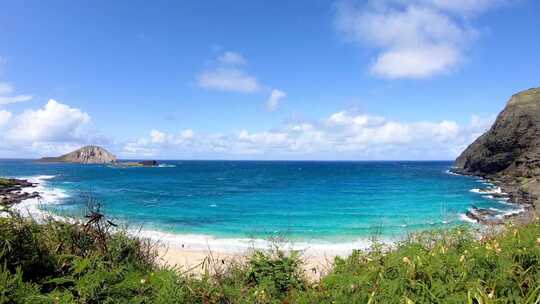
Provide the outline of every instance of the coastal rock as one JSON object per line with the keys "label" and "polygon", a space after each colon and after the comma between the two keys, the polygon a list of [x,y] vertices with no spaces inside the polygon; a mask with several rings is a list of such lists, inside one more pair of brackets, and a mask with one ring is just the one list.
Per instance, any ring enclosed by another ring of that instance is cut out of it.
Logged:
{"label": "coastal rock", "polygon": [[155,160],[145,160],[138,162],[143,166],[157,166],[159,165],[157,161]]}
{"label": "coastal rock", "polygon": [[540,195],[540,88],[533,88],[513,95],[502,112],[498,116],[492,127],[470,145],[466,149],[455,161],[453,171],[462,174],[480,176],[497,182],[510,197],[515,202],[531,205],[535,205]]}
{"label": "coastal rock", "polygon": [[58,157],[46,157],[41,159],[41,161],[46,162],[66,162],[70,163],[93,164],[107,164],[116,163],[117,159],[116,156],[111,153],[103,148],[98,146],[86,146],[77,150],[63,155]]}
{"label": "coastal rock", "polygon": [[122,162],[116,163],[115,165],[119,167],[155,167],[159,166],[159,163],[155,160],[142,160],[142,161]]}
{"label": "coastal rock", "polygon": [[540,88],[534,88],[513,95],[503,111],[499,115],[491,129],[474,141],[455,161],[455,172],[472,175],[490,177],[505,176],[531,178],[540,176]]}
{"label": "coastal rock", "polygon": [[10,206],[18,203],[24,200],[34,198],[39,198],[40,196],[38,192],[23,192],[23,188],[35,187],[36,185],[26,180],[14,179],[10,179],[0,178],[0,207],[5,206]]}

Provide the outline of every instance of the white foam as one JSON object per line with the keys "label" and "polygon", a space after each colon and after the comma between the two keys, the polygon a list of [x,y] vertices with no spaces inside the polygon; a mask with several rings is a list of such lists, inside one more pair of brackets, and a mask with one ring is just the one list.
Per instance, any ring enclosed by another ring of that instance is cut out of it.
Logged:
{"label": "white foam", "polygon": [[172,168],[176,167],[176,165],[170,164],[158,164],[158,167],[163,168]]}
{"label": "white foam", "polygon": [[461,174],[456,173],[451,171],[451,169],[450,171],[449,169],[444,172],[451,175],[460,176]]}
{"label": "white foam", "polygon": [[468,217],[466,214],[462,213],[460,213],[459,216],[460,220],[464,222],[477,223],[477,221]]}
{"label": "white foam", "polygon": [[469,191],[474,193],[483,194],[499,194],[503,195],[507,194],[501,191],[503,190],[499,187],[493,187],[491,188],[482,189],[476,188],[470,189]]}
{"label": "white foam", "polygon": [[525,212],[525,208],[524,207],[515,205],[515,209],[509,210],[505,212],[501,213],[503,214],[496,215],[497,218],[501,219],[505,217],[510,216],[517,215],[522,213]]}
{"label": "white foam", "polygon": [[37,185],[34,187],[26,187],[21,189],[22,192],[29,193],[38,192],[40,196],[36,198],[32,198],[24,200],[19,203],[14,205],[12,209],[19,212],[19,214],[25,217],[31,217],[39,221],[46,217],[52,217],[55,219],[68,219],[58,216],[52,215],[41,208],[42,205],[62,203],[60,202],[69,196],[65,190],[58,188],[49,187],[46,181],[56,177],[53,175],[37,175],[39,176],[17,177],[20,179],[24,179]]}

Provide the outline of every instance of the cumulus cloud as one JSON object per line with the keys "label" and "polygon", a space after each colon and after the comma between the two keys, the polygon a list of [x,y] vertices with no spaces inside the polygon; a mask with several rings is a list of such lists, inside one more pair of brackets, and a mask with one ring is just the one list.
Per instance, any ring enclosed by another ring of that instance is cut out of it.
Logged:
{"label": "cumulus cloud", "polygon": [[8,123],[12,116],[12,113],[8,111],[2,110],[0,110],[0,128],[1,128]]}
{"label": "cumulus cloud", "polygon": [[286,97],[286,93],[282,91],[277,89],[273,89],[267,101],[267,107],[269,111],[275,111],[277,108],[281,100]]}
{"label": "cumulus cloud", "polygon": [[235,65],[243,65],[247,63],[246,59],[239,53],[230,51],[227,51],[218,57],[218,61],[222,64]]}
{"label": "cumulus cloud", "polygon": [[404,78],[424,78],[450,71],[458,65],[463,59],[466,48],[477,35],[477,31],[468,25],[465,17],[485,11],[500,1],[492,0],[416,0],[410,1],[385,0],[381,1],[373,1],[359,5],[355,5],[350,2],[339,2],[335,22],[336,28],[350,40],[365,46],[372,47],[378,51],[371,67],[371,72],[378,76],[389,79]]}
{"label": "cumulus cloud", "polygon": [[218,56],[216,61],[217,65],[200,73],[197,77],[197,83],[199,87],[206,89],[244,93],[251,93],[259,91],[261,87],[256,77],[250,75],[244,70],[239,67],[248,63],[241,54],[235,52],[227,51]]}
{"label": "cumulus cloud", "polygon": [[380,116],[343,111],[334,113],[323,119],[316,121],[302,121],[284,125],[277,129],[254,132],[244,129],[237,133],[225,134],[196,134],[191,131],[183,136],[151,130],[149,137],[130,142],[124,148],[125,153],[135,153],[142,150],[149,155],[166,155],[170,157],[188,152],[204,155],[208,158],[243,158],[322,159],[326,158],[353,159],[452,159],[471,142],[491,125],[493,118],[481,119],[475,116],[466,124],[459,124],[452,120],[404,122],[389,119]]}
{"label": "cumulus cloud", "polygon": [[201,88],[225,91],[245,93],[252,93],[257,91],[261,88],[256,78],[237,68],[226,68],[220,67],[215,69],[205,71],[200,74],[197,79],[197,83]]}
{"label": "cumulus cloud", "polygon": [[131,156],[150,156],[158,154],[160,151],[169,150],[176,150],[179,148],[190,148],[195,135],[194,131],[190,129],[183,130],[178,133],[168,133],[160,131],[156,129],[152,129],[149,134],[149,138],[140,138],[135,141],[126,142],[123,148],[124,154]]}
{"label": "cumulus cloud", "polygon": [[6,135],[7,139],[13,142],[52,142],[73,141],[79,139],[81,128],[90,121],[90,116],[86,113],[80,110],[58,102],[51,98],[46,105],[41,109],[35,110],[27,110],[14,118],[13,124],[8,131]]}
{"label": "cumulus cloud", "polygon": [[507,0],[425,0],[424,3],[429,5],[430,4],[440,9],[459,14],[463,14],[468,15],[480,13],[486,11],[486,10],[498,5],[503,4]]}

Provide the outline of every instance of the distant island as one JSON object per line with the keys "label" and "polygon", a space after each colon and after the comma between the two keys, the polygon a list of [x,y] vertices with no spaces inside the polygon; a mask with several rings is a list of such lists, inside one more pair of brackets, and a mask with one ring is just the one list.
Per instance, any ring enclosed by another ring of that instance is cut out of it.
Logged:
{"label": "distant island", "polygon": [[63,155],[56,157],[44,157],[39,160],[40,162],[59,163],[95,164],[107,164],[122,167],[156,167],[160,164],[155,160],[129,161],[119,162],[116,156],[102,147],[93,145],[89,145]]}
{"label": "distant island", "polygon": [[72,152],[62,155],[58,157],[44,157],[39,160],[42,162],[62,162],[69,163],[92,164],[113,164],[117,162],[116,156],[105,149],[101,147],[97,146],[89,145],[91,146],[86,146]]}

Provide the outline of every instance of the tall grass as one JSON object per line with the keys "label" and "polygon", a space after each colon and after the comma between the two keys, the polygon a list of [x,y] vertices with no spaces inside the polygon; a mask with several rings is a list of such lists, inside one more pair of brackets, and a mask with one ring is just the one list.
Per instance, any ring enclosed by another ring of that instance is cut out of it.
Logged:
{"label": "tall grass", "polygon": [[8,218],[0,218],[0,303],[540,303],[540,224],[538,220],[523,226],[507,226],[496,234],[480,237],[465,226],[446,231],[434,231],[417,234],[391,248],[375,244],[370,250],[356,251],[346,258],[336,258],[331,272],[315,282],[306,279],[302,266],[302,256],[296,252],[283,252],[278,247],[255,252],[245,260],[224,262],[209,258],[206,263],[212,270],[196,275],[160,265],[157,261],[157,249],[152,243],[128,235],[98,213],[90,213],[86,223],[68,223],[50,219],[40,224],[13,214]]}

